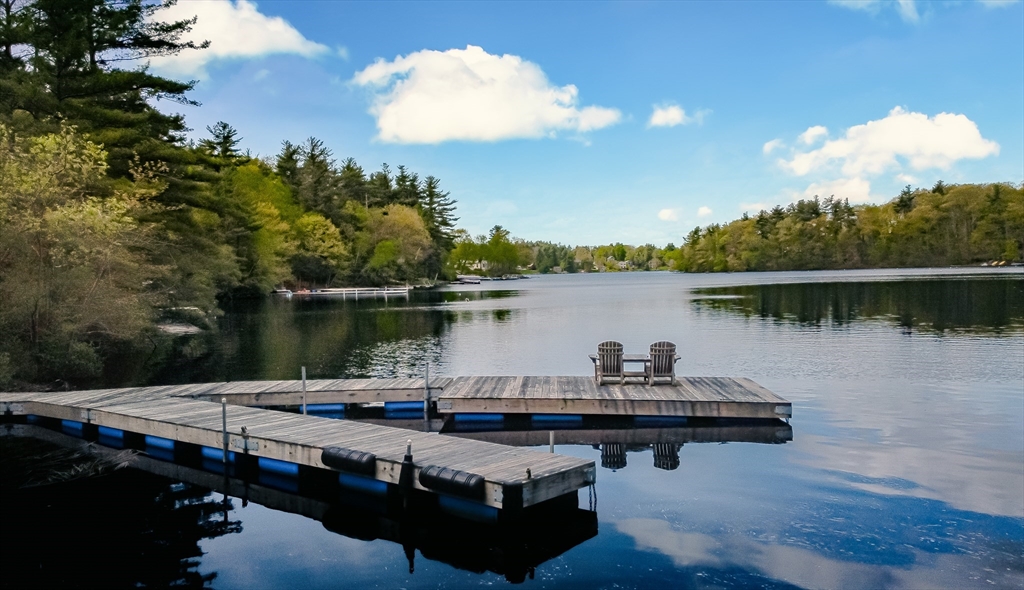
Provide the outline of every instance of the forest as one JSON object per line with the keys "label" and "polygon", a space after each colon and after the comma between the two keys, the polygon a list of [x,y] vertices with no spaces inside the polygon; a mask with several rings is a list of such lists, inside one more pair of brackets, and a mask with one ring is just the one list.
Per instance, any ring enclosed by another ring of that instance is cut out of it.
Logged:
{"label": "forest", "polygon": [[854,206],[833,196],[805,200],[743,217],[724,225],[714,224],[692,230],[672,257],[675,269],[692,272],[800,270],[897,267],[949,266],[988,263],[1009,263],[1020,261],[1024,245],[1024,185],[1007,183],[946,185],[940,180],[930,189],[912,189],[909,185],[889,202],[879,205],[866,204]]}
{"label": "forest", "polygon": [[351,158],[338,161],[322,140],[284,141],[278,154],[260,159],[240,150],[240,132],[224,121],[210,127],[202,141],[188,141],[185,119],[152,105],[195,104],[186,96],[195,84],[158,77],[145,66],[148,57],[203,50],[205,45],[180,41],[195,21],[161,22],[152,17],[162,4],[139,0],[0,0],[0,335],[0,382],[65,380],[97,374],[109,350],[154,338],[156,323],[177,320],[209,329],[223,299],[264,295],[277,286],[377,285],[443,280],[447,255],[454,243],[455,203],[435,176],[422,176],[402,166],[366,170]]}
{"label": "forest", "polygon": [[575,246],[516,238],[500,224],[478,237],[456,228],[455,201],[437,177],[398,166],[367,169],[351,158],[338,158],[320,138],[286,138],[277,154],[259,158],[241,149],[241,132],[223,121],[206,128],[203,139],[192,141],[183,115],[167,113],[176,105],[196,105],[187,95],[195,84],[160,77],[146,67],[148,58],[204,49],[208,44],[181,41],[196,20],[162,22],[153,16],[164,4],[137,0],[0,0],[0,387],[33,383],[59,387],[98,375],[114,351],[153,344],[159,325],[173,321],[212,330],[224,300],[264,296],[275,288],[402,284],[431,285],[461,275],[655,270],[699,272],[957,265],[1020,260],[1024,245],[1024,186],[1017,184],[937,184],[930,189],[906,189],[886,204],[853,206],[836,196],[801,201],[728,222],[695,229],[674,244]]}
{"label": "forest", "polygon": [[696,227],[683,238],[679,247],[614,243],[598,246],[568,246],[547,242],[532,242],[508,237],[508,232],[499,226],[489,235],[474,239],[462,232],[455,233],[455,247],[449,260],[462,272],[480,272],[481,261],[488,261],[486,272],[502,275],[523,267],[540,272],[609,272],[663,270],[702,272],[768,271],[945,266],[1019,262],[1024,251],[1024,184],[999,183],[947,185],[940,181],[929,189],[907,187],[885,204],[850,205],[848,201],[834,196],[799,200],[784,207],[780,205],[727,223]]}

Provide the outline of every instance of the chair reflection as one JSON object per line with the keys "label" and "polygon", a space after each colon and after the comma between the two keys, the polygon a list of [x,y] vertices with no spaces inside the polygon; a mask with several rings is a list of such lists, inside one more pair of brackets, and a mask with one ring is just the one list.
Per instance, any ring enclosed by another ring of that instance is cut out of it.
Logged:
{"label": "chair reflection", "polygon": [[457,425],[447,424],[440,431],[455,436],[514,446],[577,445],[590,446],[601,452],[600,463],[603,468],[617,470],[627,467],[627,453],[652,451],[654,468],[670,471],[680,468],[680,451],[685,444],[738,442],[762,444],[783,444],[793,439],[792,426],[780,420],[753,420],[734,422],[719,420],[691,420],[678,425],[648,425],[619,420],[591,421],[578,428],[555,430],[540,430],[523,425],[507,424],[491,430],[485,430],[479,425],[473,430],[463,430]]}

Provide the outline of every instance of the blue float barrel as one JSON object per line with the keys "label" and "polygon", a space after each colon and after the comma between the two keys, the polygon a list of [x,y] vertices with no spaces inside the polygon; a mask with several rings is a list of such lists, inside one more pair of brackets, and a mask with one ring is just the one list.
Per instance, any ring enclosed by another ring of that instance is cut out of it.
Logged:
{"label": "blue float barrel", "polygon": [[345,489],[360,493],[377,496],[381,496],[386,495],[388,488],[388,483],[368,477],[349,473],[339,473],[338,478],[339,485]]}
{"label": "blue float barrel", "polygon": [[70,420],[61,420],[61,428],[64,433],[73,436],[81,438],[83,435],[83,423]]}
{"label": "blue float barrel", "polygon": [[264,457],[258,457],[258,465],[261,471],[265,471],[274,474],[293,477],[298,476],[299,471],[299,467],[297,463],[288,462]]}

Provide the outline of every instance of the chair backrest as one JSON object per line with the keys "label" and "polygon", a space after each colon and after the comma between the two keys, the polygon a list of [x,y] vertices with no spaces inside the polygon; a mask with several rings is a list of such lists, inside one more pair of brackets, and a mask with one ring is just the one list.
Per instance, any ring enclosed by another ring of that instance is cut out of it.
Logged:
{"label": "chair backrest", "polygon": [[673,342],[660,341],[650,345],[650,353],[651,371],[653,375],[657,376],[674,375],[674,365],[676,361],[676,346]]}
{"label": "chair backrest", "polygon": [[606,341],[598,345],[598,357],[602,374],[609,374],[614,375],[621,374],[623,370],[623,346],[620,342],[614,341]]}

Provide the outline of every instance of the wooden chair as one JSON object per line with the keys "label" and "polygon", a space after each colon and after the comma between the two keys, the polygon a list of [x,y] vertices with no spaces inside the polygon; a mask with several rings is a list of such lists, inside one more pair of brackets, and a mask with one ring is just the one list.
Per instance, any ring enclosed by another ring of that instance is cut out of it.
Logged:
{"label": "wooden chair", "polygon": [[675,364],[679,357],[676,353],[676,346],[673,342],[660,341],[650,345],[650,350],[648,366],[647,379],[648,384],[653,385],[656,383],[656,379],[663,379],[667,378],[672,385],[676,384],[674,370]]}
{"label": "wooden chair", "polygon": [[620,342],[612,341],[607,341],[598,345],[598,352],[595,362],[595,379],[599,385],[603,385],[606,379],[617,377],[620,384],[624,382],[625,376],[624,372],[623,353],[623,346]]}

